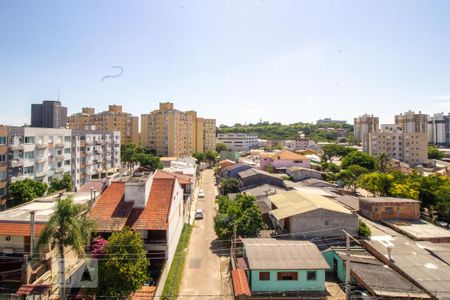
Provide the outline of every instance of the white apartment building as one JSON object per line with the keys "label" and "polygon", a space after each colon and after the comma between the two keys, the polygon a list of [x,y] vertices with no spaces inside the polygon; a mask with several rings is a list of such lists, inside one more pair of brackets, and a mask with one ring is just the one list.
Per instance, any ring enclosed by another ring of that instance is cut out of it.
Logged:
{"label": "white apartment building", "polygon": [[49,183],[55,178],[62,178],[65,173],[71,174],[71,129],[65,129],[43,128],[21,127],[9,127],[9,150],[8,154],[9,162],[8,176],[11,182],[30,178]]}
{"label": "white apartment building", "polygon": [[217,136],[218,143],[224,143],[229,150],[242,151],[247,151],[251,149],[259,147],[258,136],[250,134],[244,133],[218,133]]}
{"label": "white apartment building", "polygon": [[115,172],[120,166],[120,149],[121,131],[106,131],[90,130],[72,129],[72,147],[74,150],[72,156],[72,173],[75,186],[78,187],[94,177],[99,178],[101,173],[109,174]]}
{"label": "white apartment building", "polygon": [[379,118],[372,115],[364,114],[364,115],[354,118],[354,131],[355,143],[363,145],[363,149],[366,153],[368,150],[368,139],[369,133],[378,132],[379,130]]}
{"label": "white apartment building", "polygon": [[409,133],[403,131],[402,128],[394,124],[386,124],[381,126],[380,132],[369,133],[368,153],[372,155],[378,155],[382,153],[386,153],[392,158],[405,162],[414,167],[427,161],[427,133],[423,132]]}
{"label": "white apartment building", "polygon": [[7,171],[8,183],[29,178],[48,183],[55,179],[61,179],[65,173],[71,175],[75,189],[93,177],[99,178],[101,173],[113,173],[120,165],[120,131],[103,131],[56,128],[12,127],[8,127],[8,164]]}
{"label": "white apartment building", "polygon": [[450,146],[450,112],[447,116],[443,113],[437,113],[432,116],[429,116],[428,121],[428,143],[434,144],[434,145],[446,147]]}

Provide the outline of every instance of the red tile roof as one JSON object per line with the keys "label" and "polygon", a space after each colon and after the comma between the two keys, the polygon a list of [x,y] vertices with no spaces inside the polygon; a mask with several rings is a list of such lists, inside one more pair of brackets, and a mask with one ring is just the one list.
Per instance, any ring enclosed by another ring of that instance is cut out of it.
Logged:
{"label": "red tile roof", "polygon": [[171,172],[163,170],[157,170],[154,176],[154,178],[166,178],[171,179],[176,178],[181,185],[191,184],[193,180],[194,179],[190,176],[173,172]]}
{"label": "red tile roof", "polygon": [[90,192],[92,187],[94,191],[95,191],[99,194],[101,194],[103,190],[105,183],[104,181],[99,181],[89,181],[80,186],[80,187],[78,190],[78,192]]}
{"label": "red tile roof", "polygon": [[[0,235],[22,236],[30,236],[30,223],[20,223],[8,221],[0,221]],[[36,223],[35,225],[35,229],[36,235],[37,235],[45,228],[46,224]]]}
{"label": "red tile roof", "polygon": [[120,231],[125,225],[129,216],[134,203],[132,202],[125,202],[124,196],[125,190],[125,182],[112,182],[110,185],[96,201],[94,206],[89,216],[89,218],[95,221],[97,225],[97,230],[101,232],[107,232]]}
{"label": "red tile roof", "polygon": [[27,285],[22,285],[18,290],[16,293],[16,294],[21,295],[38,295],[47,294],[51,288],[51,285],[49,284],[29,284]]}
{"label": "red tile roof", "polygon": [[150,300],[154,298],[154,295],[156,291],[156,287],[154,286],[143,286],[138,290],[134,292],[130,295],[130,299],[133,300]]}
{"label": "red tile roof", "polygon": [[234,295],[237,297],[243,295],[247,296],[251,296],[251,294],[248,282],[245,271],[241,269],[234,269],[236,270],[232,270],[232,278],[234,291]]}
{"label": "red tile roof", "polygon": [[171,205],[175,180],[174,178],[154,178],[152,184],[148,200],[145,209],[133,209],[126,225],[135,230],[166,230],[168,227],[168,217]]}

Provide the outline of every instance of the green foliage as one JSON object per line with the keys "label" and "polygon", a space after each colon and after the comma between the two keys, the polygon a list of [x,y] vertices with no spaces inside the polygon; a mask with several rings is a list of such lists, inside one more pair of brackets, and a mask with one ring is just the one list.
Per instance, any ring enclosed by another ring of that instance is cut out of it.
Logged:
{"label": "green foliage", "polygon": [[169,299],[174,299],[177,297],[171,295],[178,295],[180,285],[183,273],[190,237],[193,227],[192,225],[187,224],[183,228],[177,247],[172,264],[171,265],[164,287],[161,298],[162,299],[168,298]]}
{"label": "green foliage", "polygon": [[25,179],[20,181],[14,182],[10,184],[9,189],[10,196],[12,197],[12,200],[7,202],[9,206],[13,206],[21,204],[32,200],[36,198],[44,195],[48,188],[48,184],[28,178]]}
{"label": "green foliage", "polygon": [[214,162],[217,158],[218,157],[218,153],[216,151],[210,150],[205,153],[205,159],[210,162]]}
{"label": "green foliage", "polygon": [[224,178],[226,179],[222,179],[220,183],[220,188],[221,192],[223,195],[227,195],[230,193],[238,193],[240,190],[240,184],[238,180],[234,178]]}
{"label": "green foliage", "polygon": [[431,159],[437,159],[439,160],[443,158],[445,153],[439,150],[433,145],[429,145],[428,148],[428,158]]}
{"label": "green foliage", "polygon": [[349,188],[354,192],[356,192],[357,182],[359,181],[357,181],[360,176],[369,172],[367,169],[358,165],[352,165],[347,168],[348,169],[342,170],[336,174],[335,178],[337,179],[335,180],[340,180],[344,186]]}
{"label": "green foliage", "polygon": [[370,192],[376,196],[389,196],[390,194],[389,192],[394,179],[394,175],[384,173],[376,172],[361,175],[358,181],[358,185],[363,188]]}
{"label": "green foliage", "polygon": [[[332,142],[336,141],[336,133],[327,131],[326,129],[320,128],[324,126],[305,123],[297,123],[286,125],[279,123],[274,123],[264,122],[262,123],[245,125],[237,124],[230,126],[222,125],[217,129],[217,133],[235,133],[239,132],[255,134],[261,139],[272,140],[287,140],[294,139],[298,136],[298,132],[301,131],[312,139],[317,142]],[[325,127],[344,128],[348,129],[350,133],[353,131],[353,126],[349,124],[329,124]]]}
{"label": "green foliage", "polygon": [[222,151],[227,151],[228,149],[226,145],[227,144],[222,143],[218,143],[216,146],[216,152],[220,153]]}
{"label": "green foliage", "polygon": [[140,153],[135,153],[132,158],[132,161],[139,163],[141,167],[143,167],[150,170],[150,171],[154,171],[157,169],[162,169],[163,167],[162,163],[160,161],[159,157],[154,156],[150,154],[142,152],[138,152]]}
{"label": "green foliage", "polygon": [[282,177],[283,180],[290,181],[294,181],[294,177],[291,175],[286,175]]}
{"label": "green foliage", "polygon": [[344,169],[348,168],[351,165],[357,165],[365,168],[371,171],[375,170],[377,165],[376,159],[372,156],[366,153],[358,151],[352,151],[343,157],[342,161],[341,166]]}
{"label": "green foliage", "polygon": [[126,227],[119,232],[114,233],[109,237],[105,252],[106,259],[100,261],[99,266],[99,286],[96,292],[102,296],[120,298],[124,298],[128,296],[133,292],[142,287],[149,278],[148,271],[149,261],[146,256],[146,251],[142,240],[139,234]]}
{"label": "green foliage", "polygon": [[277,145],[273,146],[272,150],[283,150],[283,146],[280,144],[275,144]]}
{"label": "green foliage", "polygon": [[121,159],[122,163],[128,164],[128,167],[131,168],[131,164],[138,163],[143,167],[150,169],[152,171],[162,168],[162,164],[159,159],[159,158],[154,155],[154,151],[145,147],[138,145],[128,143],[121,145]]}
{"label": "green foliage", "polygon": [[369,227],[361,220],[359,220],[358,228],[358,232],[359,236],[365,237],[369,238],[371,236],[371,232],[370,227]]}
{"label": "green foliage", "polygon": [[197,158],[197,163],[203,162],[205,159],[205,154],[200,152],[199,152],[192,154],[192,158],[193,156],[196,160]]}
{"label": "green foliage", "polygon": [[72,191],[73,186],[72,184],[72,180],[70,174],[66,173],[65,173],[61,179],[54,178],[50,183],[49,193],[52,193],[56,191],[62,191],[60,190],[68,191]]}
{"label": "green foliage", "polygon": [[334,158],[340,157],[343,157],[347,155],[352,152],[356,152],[356,149],[348,147],[342,145],[332,144],[327,144],[329,145],[325,145],[322,149],[323,152],[322,157],[322,161],[325,162],[332,162],[330,161]]}
{"label": "green foliage", "polygon": [[388,164],[389,163],[391,159],[388,154],[384,153],[380,153],[376,158],[378,169],[381,172],[385,172]]}
{"label": "green foliage", "polygon": [[233,227],[236,226],[236,232],[238,236],[247,237],[258,237],[260,230],[265,229],[265,224],[263,222],[261,212],[255,203],[255,197],[243,194],[237,194],[235,199],[232,200],[225,196],[218,197],[217,201],[219,208],[218,213],[214,219],[214,228],[217,235],[220,239],[230,239],[233,235]]}
{"label": "green foliage", "polygon": [[338,173],[341,169],[337,164],[329,162],[322,162],[321,165],[322,170],[324,171],[328,171],[334,173]]}

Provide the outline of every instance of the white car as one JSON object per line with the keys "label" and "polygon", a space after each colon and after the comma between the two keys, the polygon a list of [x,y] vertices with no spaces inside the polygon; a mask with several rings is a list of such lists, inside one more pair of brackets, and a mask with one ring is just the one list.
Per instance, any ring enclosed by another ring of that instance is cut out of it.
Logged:
{"label": "white car", "polygon": [[204,198],[205,197],[205,193],[204,193],[203,189],[200,189],[198,194],[198,198]]}
{"label": "white car", "polygon": [[195,219],[203,219],[203,210],[201,209],[197,209],[195,213]]}

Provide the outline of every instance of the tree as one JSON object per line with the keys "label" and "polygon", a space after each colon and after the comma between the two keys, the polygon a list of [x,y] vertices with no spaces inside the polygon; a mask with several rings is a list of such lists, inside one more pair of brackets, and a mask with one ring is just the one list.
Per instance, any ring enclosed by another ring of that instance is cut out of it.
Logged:
{"label": "tree", "polygon": [[356,149],[343,146],[344,145],[330,144],[326,144],[322,149],[323,152],[322,157],[322,161],[327,162],[331,162],[334,158],[346,156],[348,154],[356,151]]}
{"label": "tree", "polygon": [[216,152],[220,153],[222,151],[227,151],[228,149],[226,145],[227,144],[222,143],[218,143],[216,146]]}
{"label": "tree", "polygon": [[357,179],[362,175],[368,173],[367,169],[358,165],[352,165],[347,168],[348,169],[342,170],[336,174],[336,179],[342,181],[343,185],[349,188],[355,193],[356,191],[357,183]]}
{"label": "tree", "polygon": [[360,236],[369,238],[371,236],[371,232],[370,227],[369,227],[361,220],[359,220],[358,229],[358,233]]}
{"label": "tree", "polygon": [[10,196],[12,197],[12,201],[10,201],[9,205],[13,206],[21,204],[32,200],[36,198],[44,195],[48,188],[48,186],[46,183],[38,181],[28,178],[20,181],[14,182],[10,184],[9,189]]}
{"label": "tree", "polygon": [[283,150],[283,146],[280,144],[278,143],[271,149],[276,150]]}
{"label": "tree", "polygon": [[72,191],[73,186],[72,181],[70,174],[66,173],[65,173],[61,179],[55,178],[50,182],[49,194],[50,193],[61,190],[68,191]]}
{"label": "tree", "polygon": [[59,256],[59,278],[60,282],[59,299],[65,299],[65,252],[64,247],[70,247],[80,256],[84,255],[84,250],[89,241],[91,233],[95,226],[93,222],[87,219],[85,213],[87,210],[87,206],[79,204],[75,204],[70,197],[58,201],[56,210],[50,218],[38,239],[37,248],[42,251],[45,246],[50,245],[50,249],[57,247],[57,251]]}
{"label": "tree", "polygon": [[371,171],[375,170],[376,166],[376,159],[372,156],[363,152],[357,151],[353,151],[344,156],[342,160],[341,167],[344,169],[348,168],[351,165],[358,165],[367,169]]}
{"label": "tree", "polygon": [[211,163],[215,161],[218,155],[218,153],[216,151],[210,150],[205,153],[205,159]]}
{"label": "tree", "polygon": [[155,171],[157,169],[162,169],[163,167],[161,162],[160,161],[159,157],[156,157],[150,154],[149,154],[142,152],[138,152],[136,153],[135,153],[132,159],[132,161],[139,163],[141,167],[148,169],[151,171]]}
{"label": "tree", "polygon": [[376,196],[382,197],[391,195],[389,193],[394,177],[390,174],[375,172],[369,173],[361,175],[357,182],[358,186],[362,187]]}
{"label": "tree", "polygon": [[255,197],[250,195],[241,194],[237,194],[234,200],[229,199],[227,196],[222,196],[218,197],[217,201],[219,208],[218,213],[214,219],[214,227],[216,233],[220,239],[230,239],[233,234],[233,228],[235,225],[237,235],[245,237],[258,237],[260,230],[265,229],[265,224],[263,222],[261,212],[255,203]]}
{"label": "tree", "polygon": [[223,195],[227,195],[230,193],[238,193],[240,190],[240,184],[238,180],[234,178],[225,178],[227,179],[222,179],[220,183],[220,188],[221,192]]}
{"label": "tree", "polygon": [[388,154],[384,152],[380,154],[376,157],[376,158],[378,165],[378,170],[381,172],[385,172],[388,164],[390,161],[391,160]]}
{"label": "tree", "polygon": [[433,145],[429,145],[428,148],[428,158],[431,159],[440,159],[444,158],[444,152],[440,151],[439,150],[436,146]]}
{"label": "tree", "polygon": [[127,227],[125,227],[119,232],[114,233],[109,237],[104,256],[108,258],[99,262],[99,282],[98,293],[102,296],[117,298],[127,298],[133,292],[143,286],[145,282],[149,280],[148,270],[149,262],[146,256],[146,251],[142,239],[138,234]]}
{"label": "tree", "polygon": [[205,159],[205,154],[200,152],[198,152],[191,155],[197,160],[197,163],[203,162]]}

